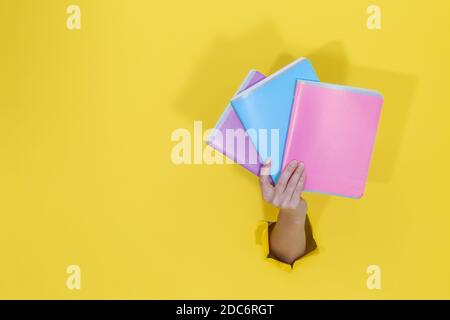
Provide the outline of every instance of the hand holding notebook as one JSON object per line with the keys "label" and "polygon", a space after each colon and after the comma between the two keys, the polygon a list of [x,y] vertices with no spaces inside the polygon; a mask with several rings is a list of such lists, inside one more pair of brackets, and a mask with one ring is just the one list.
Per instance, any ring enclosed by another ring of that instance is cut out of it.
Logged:
{"label": "hand holding notebook", "polygon": [[[364,190],[383,100],[382,96],[375,91],[319,82],[312,66],[307,59],[300,58],[265,79],[262,74],[255,71],[250,72],[217,123],[215,133],[210,136],[207,143],[258,176],[262,162],[272,159],[272,169],[270,174],[275,185],[282,170],[293,160],[304,162],[306,173],[305,191],[316,192],[356,198],[362,197]],[[235,143],[239,141],[245,141],[244,153]],[[227,139],[226,130],[234,130],[234,136]],[[278,133],[273,140],[272,131]],[[232,148],[227,147],[228,142],[232,142]]]}

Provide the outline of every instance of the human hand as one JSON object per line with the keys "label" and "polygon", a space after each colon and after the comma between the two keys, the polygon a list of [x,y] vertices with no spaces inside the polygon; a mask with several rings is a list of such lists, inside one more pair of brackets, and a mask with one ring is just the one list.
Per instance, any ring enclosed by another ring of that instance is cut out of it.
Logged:
{"label": "human hand", "polygon": [[264,200],[283,211],[299,211],[306,214],[306,202],[300,197],[303,190],[306,177],[304,166],[304,164],[294,160],[288,164],[280,176],[279,180],[275,186],[272,185],[269,177],[271,164],[270,160],[262,166],[260,174],[260,187]]}

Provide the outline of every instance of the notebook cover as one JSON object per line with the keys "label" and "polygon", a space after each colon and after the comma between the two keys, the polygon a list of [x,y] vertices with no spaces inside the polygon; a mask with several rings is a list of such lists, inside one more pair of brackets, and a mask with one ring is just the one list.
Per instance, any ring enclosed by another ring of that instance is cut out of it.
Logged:
{"label": "notebook cover", "polygon": [[[300,58],[282,69],[234,97],[231,102],[233,107],[245,128],[247,129],[251,139],[263,163],[269,158],[272,160],[271,174],[273,181],[277,182],[281,169],[284,150],[293,99],[295,90],[296,80],[301,79],[318,81],[317,77],[312,66],[308,60],[304,58]],[[272,129],[277,129],[272,137]]]}
{"label": "notebook cover", "polygon": [[[245,129],[242,124],[236,113],[230,104],[228,105],[215,126],[216,131],[211,134],[206,141],[208,145],[222,153],[254,174],[259,176],[261,164],[259,157],[255,148],[249,137],[245,132]],[[257,71],[251,70],[247,75],[236,94],[250,87],[265,78],[265,76]],[[229,144],[227,148],[227,129],[234,130],[234,144]],[[245,141],[245,145],[244,148],[240,147],[239,141]]]}
{"label": "notebook cover", "polygon": [[293,159],[304,162],[306,171],[305,191],[310,191],[356,198],[360,198],[364,192],[372,152],[375,139],[383,101],[383,97],[378,92],[364,89],[307,81],[297,81],[296,89],[283,162],[283,168]]}

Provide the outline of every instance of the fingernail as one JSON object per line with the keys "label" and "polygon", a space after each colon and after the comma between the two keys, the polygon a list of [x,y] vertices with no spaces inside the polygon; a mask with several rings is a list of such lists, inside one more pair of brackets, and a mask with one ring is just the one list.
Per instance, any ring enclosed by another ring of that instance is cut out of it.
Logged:
{"label": "fingernail", "polygon": [[299,163],[295,160],[293,160],[291,163],[292,166],[295,166]]}
{"label": "fingernail", "polygon": [[267,165],[271,163],[271,159],[269,157],[264,163],[264,165]]}
{"label": "fingernail", "polygon": [[260,175],[262,176],[266,176],[270,175],[270,168],[264,167],[262,167],[260,171]]}
{"label": "fingernail", "polygon": [[300,164],[301,169],[302,168],[304,167],[304,163],[302,161]]}

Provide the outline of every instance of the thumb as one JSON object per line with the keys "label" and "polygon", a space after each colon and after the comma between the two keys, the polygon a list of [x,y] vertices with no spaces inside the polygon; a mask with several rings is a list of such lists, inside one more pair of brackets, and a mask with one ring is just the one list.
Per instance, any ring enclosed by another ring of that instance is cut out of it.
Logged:
{"label": "thumb", "polygon": [[260,186],[263,196],[266,201],[269,201],[273,192],[274,188],[271,182],[270,175],[270,171],[271,163],[270,158],[269,160],[265,162],[260,171],[260,176],[259,180],[260,182]]}
{"label": "thumb", "polygon": [[272,163],[272,161],[270,158],[266,160],[260,170],[260,177],[267,176],[271,175],[270,174],[270,171]]}

